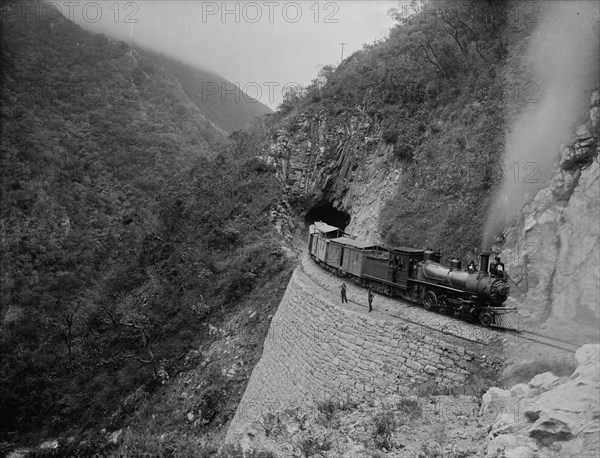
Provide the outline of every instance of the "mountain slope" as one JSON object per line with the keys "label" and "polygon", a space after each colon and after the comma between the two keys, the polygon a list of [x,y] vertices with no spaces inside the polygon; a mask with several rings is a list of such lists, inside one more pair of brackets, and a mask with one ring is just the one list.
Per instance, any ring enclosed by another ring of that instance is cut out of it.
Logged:
{"label": "mountain slope", "polygon": [[[140,372],[130,363],[118,362],[119,354],[130,348],[129,357],[140,357],[135,328],[128,345],[105,338],[107,329],[97,310],[117,304],[124,292],[145,278],[126,266],[143,251],[141,241],[157,238],[160,224],[152,209],[164,186],[181,180],[199,158],[214,156],[227,143],[194,104],[190,102],[177,81],[128,46],[85,31],[58,14],[21,15],[22,3],[3,2],[2,53],[2,82],[1,209],[0,214],[2,295],[0,305],[0,404],[2,429],[35,423],[41,417],[54,415],[53,426],[69,420],[85,403],[83,386],[96,376],[96,384],[111,368],[129,366],[130,373]],[[82,425],[110,407],[110,398],[132,382],[126,378],[109,384],[106,392],[87,404],[87,416],[81,417]]]}
{"label": "mountain slope", "polygon": [[248,127],[249,123],[256,117],[271,113],[272,110],[259,101],[244,93],[242,89],[224,78],[214,73],[186,64],[175,59],[146,49],[139,49],[143,54],[177,78],[183,89],[188,96],[208,119],[221,129],[229,133]]}
{"label": "mountain slope", "polygon": [[[57,13],[22,20],[21,3],[3,2],[2,59],[0,214],[0,283],[0,451],[6,451],[4,441],[32,444],[49,437],[59,437],[61,455],[101,454],[110,446],[101,430],[113,431],[139,422],[145,452],[154,446],[142,436],[150,421],[159,431],[153,438],[182,427],[181,435],[191,438],[198,424],[216,432],[231,414],[246,384],[244,376],[224,377],[224,364],[254,364],[268,326],[268,314],[278,302],[291,264],[282,247],[286,243],[282,234],[269,229],[280,205],[281,186],[270,163],[262,160],[249,135],[239,134],[225,140],[187,95],[177,79],[125,44],[86,32]],[[194,424],[173,412],[163,399],[178,374],[197,367],[200,380],[194,393],[194,411],[202,410],[203,416]],[[202,364],[216,339],[213,330],[228,327],[230,322],[239,338],[235,361],[223,355]]]}

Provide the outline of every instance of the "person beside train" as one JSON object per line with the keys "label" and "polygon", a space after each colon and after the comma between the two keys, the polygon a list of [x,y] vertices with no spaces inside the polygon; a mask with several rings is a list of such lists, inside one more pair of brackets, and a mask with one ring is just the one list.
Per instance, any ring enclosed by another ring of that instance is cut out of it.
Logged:
{"label": "person beside train", "polygon": [[348,303],[347,297],[346,294],[346,286],[345,282],[341,284],[340,290],[341,288],[341,297],[342,303]]}
{"label": "person beside train", "polygon": [[370,312],[373,310],[372,305],[373,299],[374,297],[373,290],[372,286],[370,286],[368,292],[368,305],[369,309],[368,312]]}

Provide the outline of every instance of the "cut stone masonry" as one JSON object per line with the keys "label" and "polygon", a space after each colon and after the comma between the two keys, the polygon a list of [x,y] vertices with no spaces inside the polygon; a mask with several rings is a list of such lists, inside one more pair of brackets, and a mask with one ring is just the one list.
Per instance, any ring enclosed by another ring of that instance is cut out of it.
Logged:
{"label": "cut stone masonry", "polygon": [[239,440],[247,428],[266,414],[298,407],[304,410],[311,410],[321,401],[330,400],[363,402],[393,394],[401,394],[432,380],[442,387],[456,387],[464,385],[470,375],[485,369],[498,369],[500,362],[490,354],[490,347],[484,347],[488,357],[482,356],[484,346],[489,344],[482,333],[480,342],[466,339],[400,320],[381,319],[347,309],[335,303],[316,286],[301,268],[296,268],[277,312],[272,321],[261,359],[255,368],[228,432],[228,441]]}

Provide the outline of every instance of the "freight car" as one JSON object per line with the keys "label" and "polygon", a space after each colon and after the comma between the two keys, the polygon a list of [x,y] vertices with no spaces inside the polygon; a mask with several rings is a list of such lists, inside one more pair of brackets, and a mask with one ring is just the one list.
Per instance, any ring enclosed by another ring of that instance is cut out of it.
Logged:
{"label": "freight car", "polygon": [[489,254],[481,253],[479,269],[471,269],[463,270],[459,259],[452,259],[450,268],[441,264],[441,254],[435,251],[401,247],[389,248],[355,240],[339,228],[318,221],[309,227],[308,250],[312,259],[325,268],[340,276],[350,277],[354,282],[362,286],[370,286],[381,294],[398,297],[421,304],[428,310],[437,310],[478,321],[484,326],[502,325],[502,315],[517,311],[515,307],[503,307],[509,293],[506,273],[499,257],[495,262],[489,263]]}

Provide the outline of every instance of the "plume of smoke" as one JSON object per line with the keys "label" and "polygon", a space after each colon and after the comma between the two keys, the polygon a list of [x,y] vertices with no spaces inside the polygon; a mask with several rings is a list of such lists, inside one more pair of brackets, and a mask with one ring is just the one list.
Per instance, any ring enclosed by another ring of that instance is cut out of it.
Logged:
{"label": "plume of smoke", "polygon": [[567,140],[573,128],[587,111],[590,89],[598,85],[598,59],[599,53],[598,24],[598,11],[599,5],[597,1],[551,1],[538,3],[541,8],[538,26],[531,39],[524,63],[532,77],[530,81],[521,82],[519,87],[527,89],[524,94],[527,98],[528,108],[522,112],[514,124],[508,126],[505,141],[506,146],[504,159],[505,173],[503,183],[490,209],[482,249],[488,249],[494,237],[502,232],[510,221],[535,195],[553,174],[553,167],[558,156],[561,144]]}

